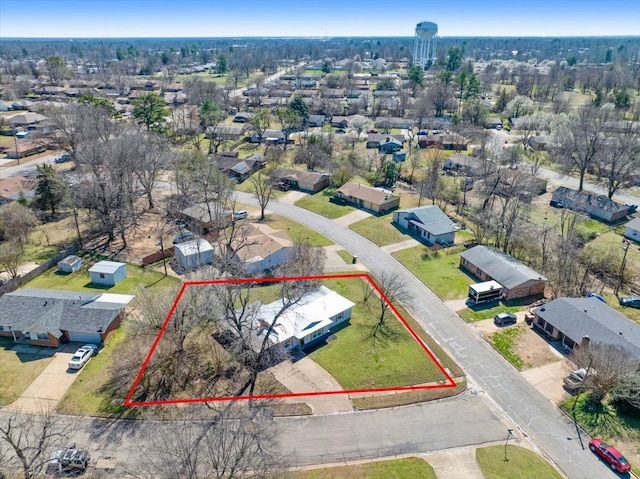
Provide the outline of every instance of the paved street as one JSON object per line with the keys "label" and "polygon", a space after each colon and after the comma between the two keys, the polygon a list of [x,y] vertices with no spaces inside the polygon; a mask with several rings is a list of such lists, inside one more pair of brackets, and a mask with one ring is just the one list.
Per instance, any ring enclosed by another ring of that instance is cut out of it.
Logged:
{"label": "paved street", "polygon": [[[372,242],[324,217],[292,205],[272,201],[268,208],[277,213],[297,220],[337,242],[348,246],[348,250],[352,253],[375,274],[393,271],[401,275],[411,299],[405,305],[427,332],[454,357],[469,375],[470,381],[491,397],[499,408],[536,442],[543,452],[556,462],[569,477],[579,479],[600,479],[613,476],[582,443],[572,422],[563,415],[541,394],[521,376],[485,341],[443,303],[412,274]],[[257,204],[251,195],[239,194],[239,200],[248,204]],[[423,451],[429,450],[430,443],[425,442]]]}

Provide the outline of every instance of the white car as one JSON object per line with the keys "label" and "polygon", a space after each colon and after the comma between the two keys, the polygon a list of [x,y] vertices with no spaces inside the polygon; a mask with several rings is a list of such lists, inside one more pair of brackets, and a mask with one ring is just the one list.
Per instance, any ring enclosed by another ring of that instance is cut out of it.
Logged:
{"label": "white car", "polygon": [[95,353],[98,348],[94,345],[84,345],[76,351],[71,359],[68,364],[69,369],[81,369]]}
{"label": "white car", "polygon": [[245,210],[242,210],[235,212],[233,216],[234,220],[246,219],[248,216],[248,212]]}

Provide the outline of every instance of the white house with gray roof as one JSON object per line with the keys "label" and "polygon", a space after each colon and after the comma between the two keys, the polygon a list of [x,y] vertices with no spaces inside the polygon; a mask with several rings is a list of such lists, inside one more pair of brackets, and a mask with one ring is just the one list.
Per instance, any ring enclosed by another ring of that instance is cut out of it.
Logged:
{"label": "white house with gray roof", "polygon": [[460,265],[482,281],[495,280],[503,286],[503,297],[508,300],[533,296],[543,296],[548,279],[509,255],[490,246],[479,245],[461,253]]}
{"label": "white house with gray roof", "polygon": [[93,293],[31,288],[27,288],[4,294],[0,299],[0,336],[11,337],[17,342],[26,341],[34,345],[56,347],[62,343],[70,341],[89,343],[101,343],[111,331],[115,330],[121,323],[124,308],[135,296],[109,293]]}
{"label": "white house with gray roof", "polygon": [[449,245],[453,244],[455,240],[455,223],[438,207],[434,205],[428,205],[413,208],[398,210],[393,213],[393,222],[412,233],[417,235],[421,240],[430,245],[436,244]]}
{"label": "white house with gray roof", "polygon": [[318,289],[305,294],[299,302],[289,308],[276,319],[269,333],[269,329],[277,315],[283,308],[283,299],[265,305],[258,302],[252,304],[253,324],[254,329],[252,339],[256,347],[260,347],[264,339],[264,334],[269,334],[268,340],[271,347],[276,346],[281,347],[287,351],[305,347],[318,342],[327,337],[336,326],[349,320],[355,303],[322,285]]}
{"label": "white house with gray roof", "polygon": [[585,341],[585,337],[590,341],[621,346],[640,360],[640,326],[635,323],[605,303],[596,298],[591,297],[581,298],[569,298],[563,297],[554,300],[534,310],[534,327],[547,335],[550,339],[560,341],[567,349],[571,349]]}

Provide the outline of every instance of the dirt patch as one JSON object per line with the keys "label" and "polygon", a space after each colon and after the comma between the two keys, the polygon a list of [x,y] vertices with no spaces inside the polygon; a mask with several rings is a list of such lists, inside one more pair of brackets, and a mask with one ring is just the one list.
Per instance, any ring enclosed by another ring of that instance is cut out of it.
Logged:
{"label": "dirt patch", "polygon": [[517,336],[514,343],[513,350],[523,361],[523,369],[533,368],[545,365],[562,359],[553,351],[548,343],[530,328],[527,328],[523,333]]}

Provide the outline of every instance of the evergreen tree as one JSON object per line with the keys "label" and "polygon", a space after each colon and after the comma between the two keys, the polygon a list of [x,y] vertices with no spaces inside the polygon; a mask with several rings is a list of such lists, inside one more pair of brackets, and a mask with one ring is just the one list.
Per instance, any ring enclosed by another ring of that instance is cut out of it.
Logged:
{"label": "evergreen tree", "polygon": [[64,201],[67,192],[67,188],[66,184],[62,178],[52,166],[48,164],[44,164],[36,166],[38,183],[35,194],[34,203],[38,209],[51,211],[51,216],[55,216],[57,207]]}

